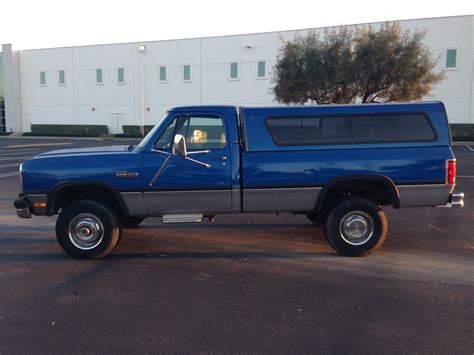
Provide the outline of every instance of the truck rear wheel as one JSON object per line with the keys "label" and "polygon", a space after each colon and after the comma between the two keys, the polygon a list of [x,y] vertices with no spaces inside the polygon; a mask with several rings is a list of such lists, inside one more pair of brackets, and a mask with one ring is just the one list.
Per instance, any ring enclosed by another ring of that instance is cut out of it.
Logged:
{"label": "truck rear wheel", "polygon": [[359,198],[355,198],[340,203],[331,211],[327,220],[324,230],[326,239],[335,251],[344,256],[363,256],[371,253],[376,250],[382,245],[386,238],[388,229],[388,225],[386,217],[382,209],[373,203],[367,200]]}
{"label": "truck rear wheel", "polygon": [[86,259],[100,259],[110,254],[118,243],[121,235],[121,224],[115,213],[103,205],[94,201],[82,200],[73,203],[63,208],[56,222],[56,236],[59,243],[66,253],[73,256]]}

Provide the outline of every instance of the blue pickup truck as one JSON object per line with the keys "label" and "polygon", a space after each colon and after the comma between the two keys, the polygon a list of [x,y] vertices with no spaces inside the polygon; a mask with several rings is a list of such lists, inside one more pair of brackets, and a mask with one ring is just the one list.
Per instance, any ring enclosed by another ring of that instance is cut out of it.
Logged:
{"label": "blue pickup truck", "polygon": [[341,255],[361,256],[372,252],[381,246],[387,235],[388,223],[381,206],[391,206],[396,209],[406,207],[442,206],[463,207],[465,195],[455,192],[456,165],[446,112],[441,101],[404,104],[386,104],[270,107],[200,106],[174,108],[138,145],[58,150],[39,155],[20,166],[23,191],[14,203],[18,216],[25,218],[57,215],[56,234],[59,244],[69,255],[97,260],[110,254],[120,240],[122,229],[136,227],[147,217],[161,217],[163,223],[199,222],[218,214],[237,213],[274,213],[285,212],[306,215],[315,225],[322,226],[328,243]]}

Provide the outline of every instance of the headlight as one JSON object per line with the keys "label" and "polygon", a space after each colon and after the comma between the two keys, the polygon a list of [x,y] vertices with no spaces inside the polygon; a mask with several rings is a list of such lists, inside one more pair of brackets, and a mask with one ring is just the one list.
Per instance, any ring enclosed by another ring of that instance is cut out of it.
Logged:
{"label": "headlight", "polygon": [[20,164],[19,171],[20,179],[22,186],[23,184],[23,175],[22,177],[23,169],[23,164],[24,163]]}

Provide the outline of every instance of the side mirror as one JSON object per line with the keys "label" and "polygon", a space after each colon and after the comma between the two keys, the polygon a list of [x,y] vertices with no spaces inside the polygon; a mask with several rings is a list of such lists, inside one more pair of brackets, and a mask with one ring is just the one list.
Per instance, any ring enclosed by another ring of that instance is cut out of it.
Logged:
{"label": "side mirror", "polygon": [[176,153],[185,158],[186,158],[188,154],[187,151],[185,138],[184,136],[180,134],[176,134],[174,138],[173,149]]}

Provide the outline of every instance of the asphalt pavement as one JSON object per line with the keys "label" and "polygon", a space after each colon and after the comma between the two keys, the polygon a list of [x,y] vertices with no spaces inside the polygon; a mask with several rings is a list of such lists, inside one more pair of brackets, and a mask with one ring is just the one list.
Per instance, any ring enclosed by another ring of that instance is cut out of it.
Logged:
{"label": "asphalt pavement", "polygon": [[386,209],[389,222],[389,236],[379,252],[363,258],[338,257],[327,244],[321,229],[313,226],[304,216],[282,215],[241,215],[217,216],[214,222],[188,225],[163,225],[157,217],[146,220],[140,228],[124,231],[121,242],[109,258],[98,261],[75,260],[65,255],[56,242],[54,228],[56,218],[37,217],[27,220],[17,218],[12,202],[21,190],[18,168],[21,162],[41,152],[61,148],[124,143],[92,141],[0,138],[0,354],[19,353],[297,353],[405,353],[474,354],[474,145],[455,146],[458,163],[458,190],[466,193],[466,207],[462,209],[426,208]]}

